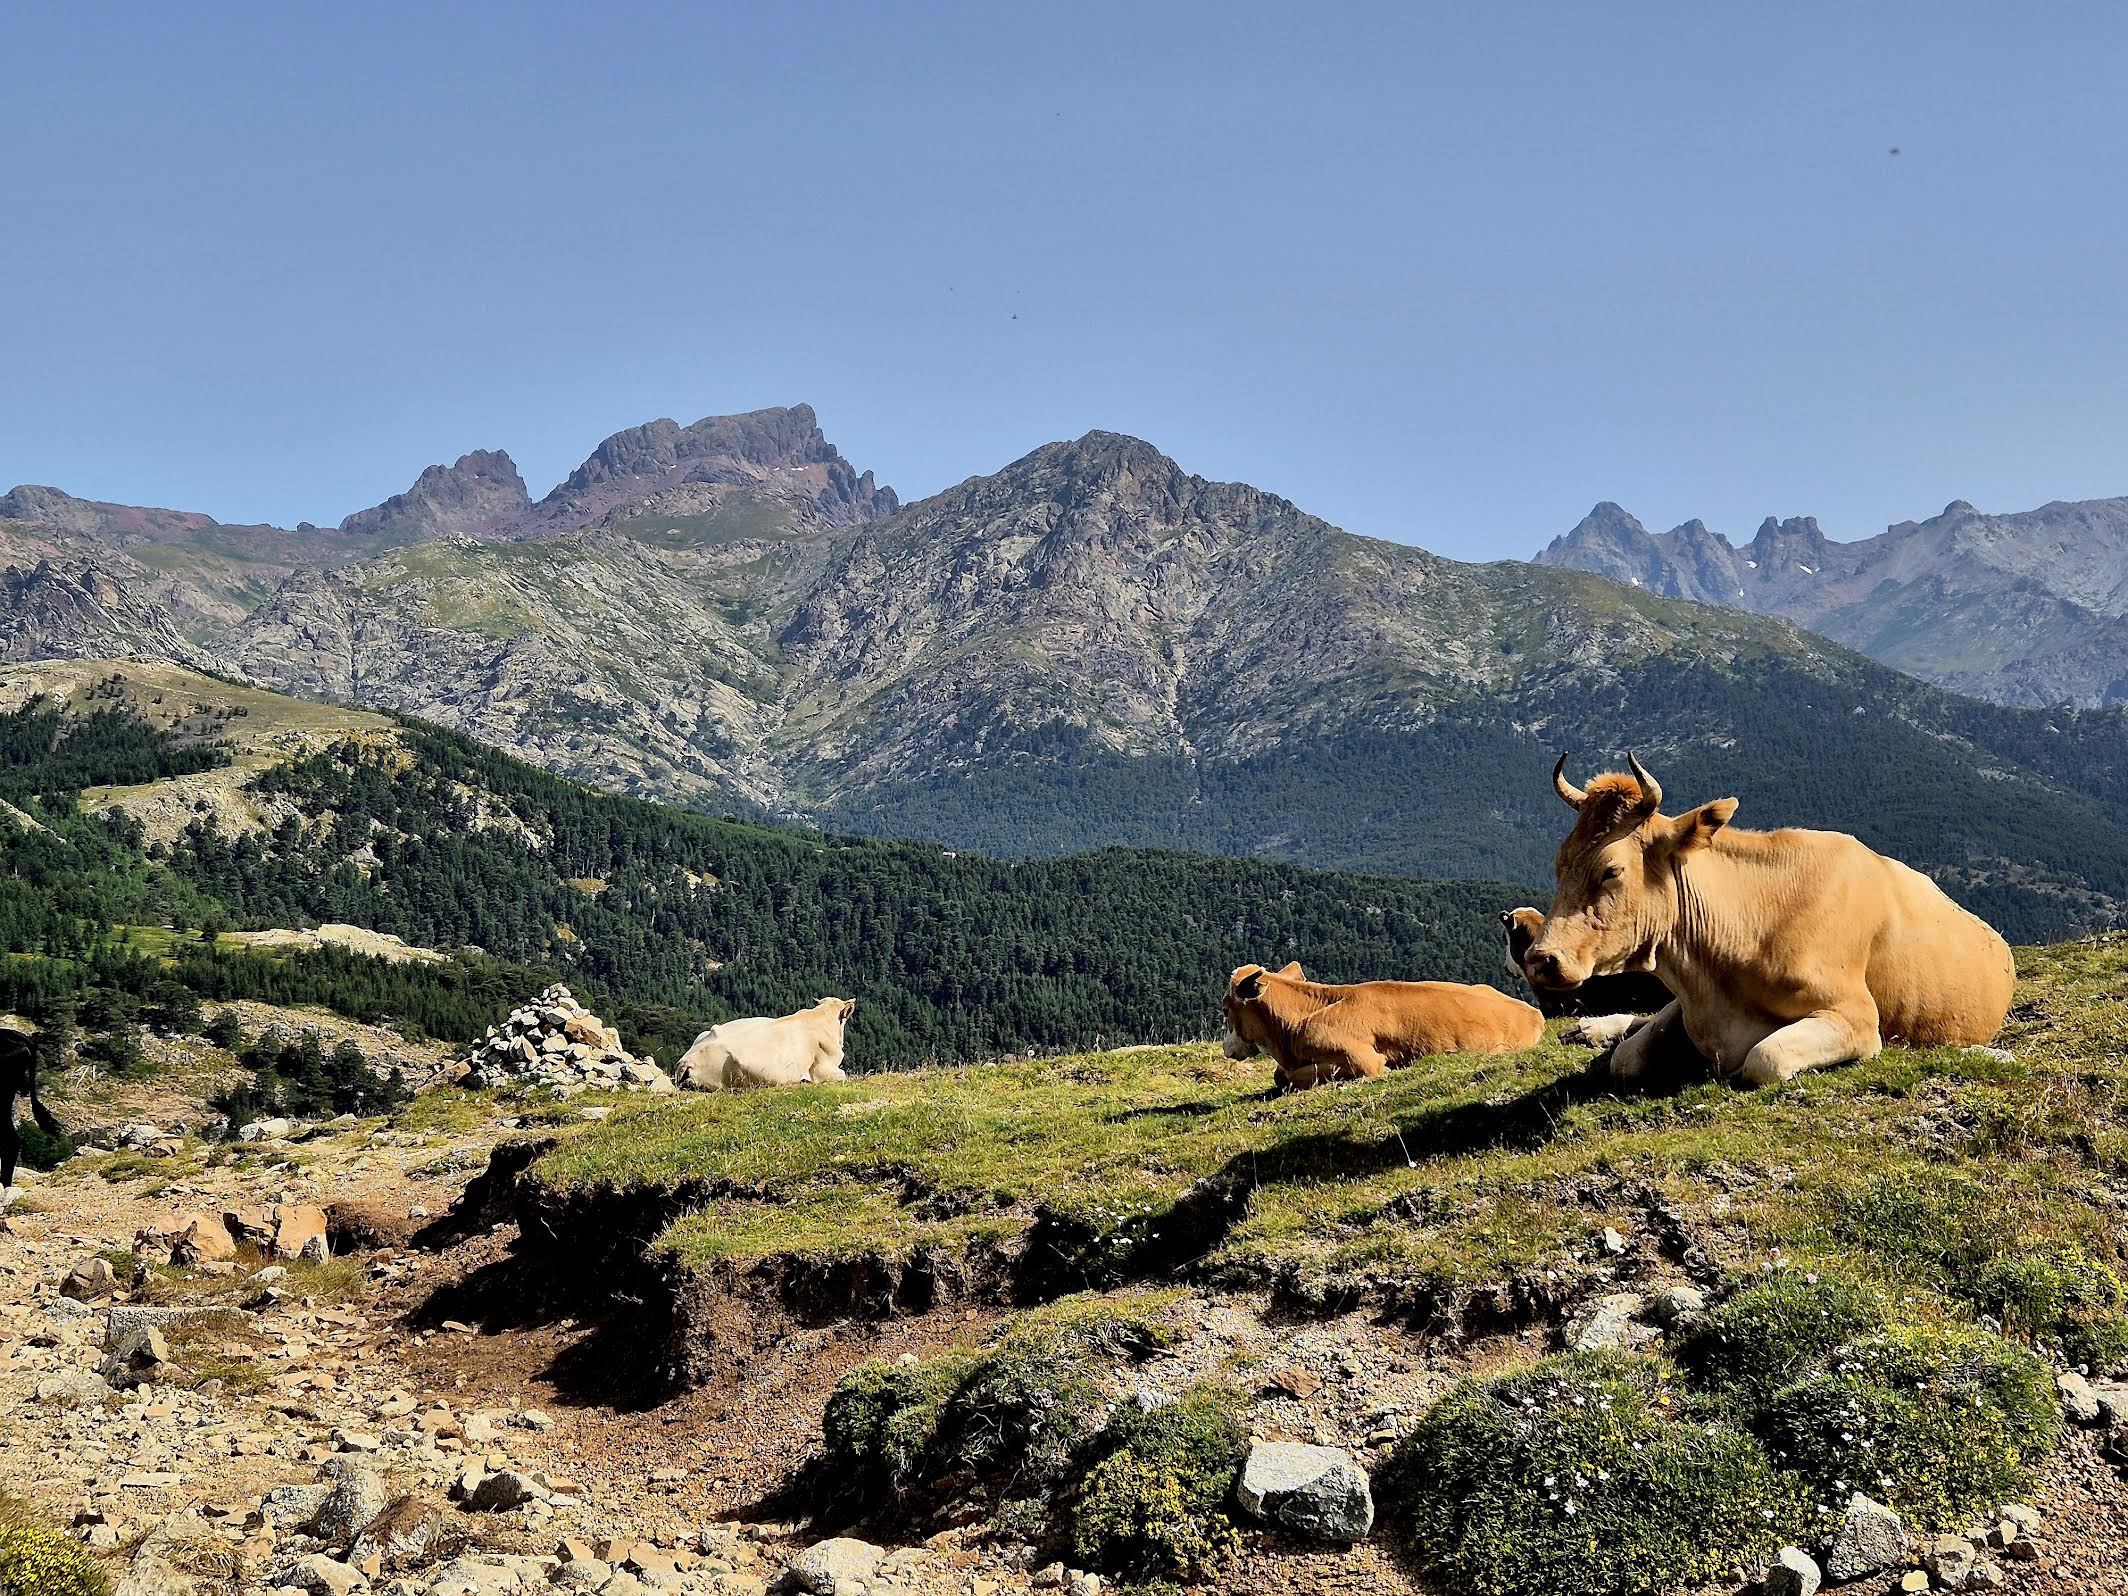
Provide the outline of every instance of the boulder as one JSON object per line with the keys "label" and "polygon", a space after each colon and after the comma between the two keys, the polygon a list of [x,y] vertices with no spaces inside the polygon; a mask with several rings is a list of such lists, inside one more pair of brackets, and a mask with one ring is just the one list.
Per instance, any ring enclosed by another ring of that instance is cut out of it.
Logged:
{"label": "boulder", "polygon": [[1851,1581],[1888,1569],[1906,1560],[1909,1540],[1902,1520],[1896,1512],[1859,1491],[1850,1497],[1845,1517],[1827,1552],[1824,1573],[1835,1582]]}
{"label": "boulder", "polygon": [[1760,1585],[1765,1596],[1816,1596],[1822,1582],[1821,1573],[1816,1562],[1798,1547],[1788,1546],[1780,1549]]}
{"label": "boulder", "polygon": [[224,1222],[219,1216],[196,1214],[189,1218],[180,1232],[172,1252],[173,1261],[184,1264],[227,1261],[235,1257],[237,1248]]}
{"label": "boulder", "polygon": [[2099,1424],[2101,1417],[2101,1409],[2097,1391],[2082,1374],[2072,1371],[2057,1376],[2056,1383],[2064,1415],[2073,1423],[2086,1427]]}
{"label": "boulder", "polygon": [[328,1218],[323,1208],[307,1204],[279,1204],[269,1213],[273,1226],[272,1252],[277,1257],[287,1259],[320,1258],[329,1254],[327,1239]]}
{"label": "boulder", "polygon": [[34,1399],[40,1404],[70,1409],[79,1409],[101,1404],[110,1397],[110,1387],[100,1380],[80,1370],[70,1369],[43,1377],[36,1382],[33,1392]]}
{"label": "boulder", "polygon": [[787,1588],[817,1596],[847,1596],[874,1577],[885,1554],[881,1547],[853,1537],[838,1536],[817,1543],[803,1551],[789,1566],[784,1577]]}
{"label": "boulder", "polygon": [[281,1486],[267,1492],[260,1501],[259,1511],[269,1525],[281,1530],[293,1529],[311,1523],[334,1486],[330,1481],[313,1484]]}
{"label": "boulder", "polygon": [[308,1534],[341,1548],[351,1543],[356,1534],[387,1508],[392,1497],[377,1469],[346,1454],[328,1459],[319,1470],[329,1488],[305,1527]]}
{"label": "boulder", "polygon": [[1366,1537],[1373,1525],[1374,1511],[1369,1475],[1342,1452],[1333,1448],[1290,1442],[1257,1443],[1248,1453],[1237,1487],[1237,1500],[1254,1517],[1305,1538],[1339,1544],[1352,1544]]}
{"label": "boulder", "polygon": [[1930,1543],[1922,1559],[1924,1566],[1940,1588],[1952,1590],[1961,1589],[1977,1568],[1979,1560],[1976,1550],[1968,1540],[1959,1536],[1943,1536]]}
{"label": "boulder", "polygon": [[58,1291],[62,1297],[79,1301],[87,1301],[111,1294],[117,1289],[115,1272],[111,1264],[103,1257],[93,1257],[75,1265],[62,1282]]}
{"label": "boulder", "polygon": [[102,1365],[102,1375],[107,1384],[118,1390],[129,1390],[155,1379],[170,1362],[169,1348],[161,1332],[154,1327],[144,1325],[127,1333],[111,1348]]}
{"label": "boulder", "polygon": [[498,1470],[482,1477],[467,1497],[467,1506],[476,1511],[507,1511],[521,1506],[527,1502],[546,1498],[550,1493],[531,1476],[514,1470]]}
{"label": "boulder", "polygon": [[1636,1320],[1645,1300],[1634,1292],[1605,1294],[1580,1310],[1569,1319],[1566,1331],[1567,1344],[1572,1351],[1584,1351],[1638,1347],[1654,1340],[1657,1332]]}
{"label": "boulder", "polygon": [[1657,1323],[1667,1327],[1681,1324],[1704,1311],[1706,1304],[1704,1294],[1696,1287],[1689,1284],[1676,1284],[1666,1288],[1656,1295],[1650,1305],[1649,1314]]}

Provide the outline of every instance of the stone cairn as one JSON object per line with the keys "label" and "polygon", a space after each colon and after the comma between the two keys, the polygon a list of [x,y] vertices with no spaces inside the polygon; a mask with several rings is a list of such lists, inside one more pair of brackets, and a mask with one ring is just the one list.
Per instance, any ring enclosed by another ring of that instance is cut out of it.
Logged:
{"label": "stone cairn", "polygon": [[466,1085],[483,1088],[529,1085],[548,1089],[558,1096],[570,1096],[588,1089],[665,1092],[678,1090],[653,1058],[637,1059],[621,1047],[618,1032],[579,1004],[566,986],[558,984],[546,988],[533,1002],[513,1012],[498,1026],[491,1026],[466,1060]]}

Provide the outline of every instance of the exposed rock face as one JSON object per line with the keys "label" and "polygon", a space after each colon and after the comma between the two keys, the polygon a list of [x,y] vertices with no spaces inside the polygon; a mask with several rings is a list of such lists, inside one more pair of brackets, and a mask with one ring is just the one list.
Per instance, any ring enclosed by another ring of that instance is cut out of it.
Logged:
{"label": "exposed rock face", "polygon": [[451,534],[478,536],[518,519],[532,504],[516,465],[505,451],[477,450],[462,456],[451,466],[427,466],[411,488],[370,509],[350,515],[340,523],[341,533],[408,543]]}
{"label": "exposed rock face", "polygon": [[1696,521],[1653,535],[1616,505],[1605,502],[1536,557],[1541,564],[1587,570],[1656,593],[1785,617],[1903,670],[1974,695],[2012,704],[2100,706],[2128,702],[2128,498],[2052,504],[2019,514],[1985,515],[1961,499],[1928,521],[1899,523],[1877,537],[1846,543],[1827,539],[1814,518],[1766,519],[1748,545],[1738,548]]}
{"label": "exposed rock face", "polygon": [[143,653],[196,667],[212,666],[213,656],[186,639],[170,610],[151,596],[149,579],[126,570],[134,563],[118,555],[99,560],[60,557],[42,559],[28,569],[10,565],[0,573],[0,658],[10,661],[50,658],[91,659]]}

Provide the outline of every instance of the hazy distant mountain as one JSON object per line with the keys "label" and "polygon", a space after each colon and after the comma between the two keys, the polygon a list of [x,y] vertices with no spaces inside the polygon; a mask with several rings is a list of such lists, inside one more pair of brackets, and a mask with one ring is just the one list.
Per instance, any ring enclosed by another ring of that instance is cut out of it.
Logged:
{"label": "hazy distant mountain", "polygon": [[1662,534],[1651,534],[1616,504],[1603,503],[1537,557],[1542,564],[1588,570],[1659,593],[1783,616],[1903,670],[1970,694],[2005,703],[2104,705],[2128,702],[2128,498],[2048,505],[2020,514],[1986,515],[1960,500],[1929,521],[1899,523],[1877,537],[1845,543],[1825,539],[1814,518],[1764,521],[1751,543],[1739,549],[1695,520]]}

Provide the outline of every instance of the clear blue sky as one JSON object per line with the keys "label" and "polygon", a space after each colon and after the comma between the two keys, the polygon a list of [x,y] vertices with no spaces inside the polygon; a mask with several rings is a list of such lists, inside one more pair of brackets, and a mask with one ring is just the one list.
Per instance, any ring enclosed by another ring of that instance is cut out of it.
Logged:
{"label": "clear blue sky", "polygon": [[1961,496],[1993,509],[2128,492],[2128,13],[2109,5],[851,5],[11,4],[1,13],[0,486],[21,480],[243,519],[335,521],[471,447],[507,447],[541,494],[614,429],[805,399],[847,456],[913,498],[1095,426],[1145,435],[1200,474],[1254,481],[1348,527],[1470,557],[1525,555],[1607,497],[1659,528],[1694,514],[1739,537],[1767,512],[1819,514],[1832,536],[1862,536]]}

